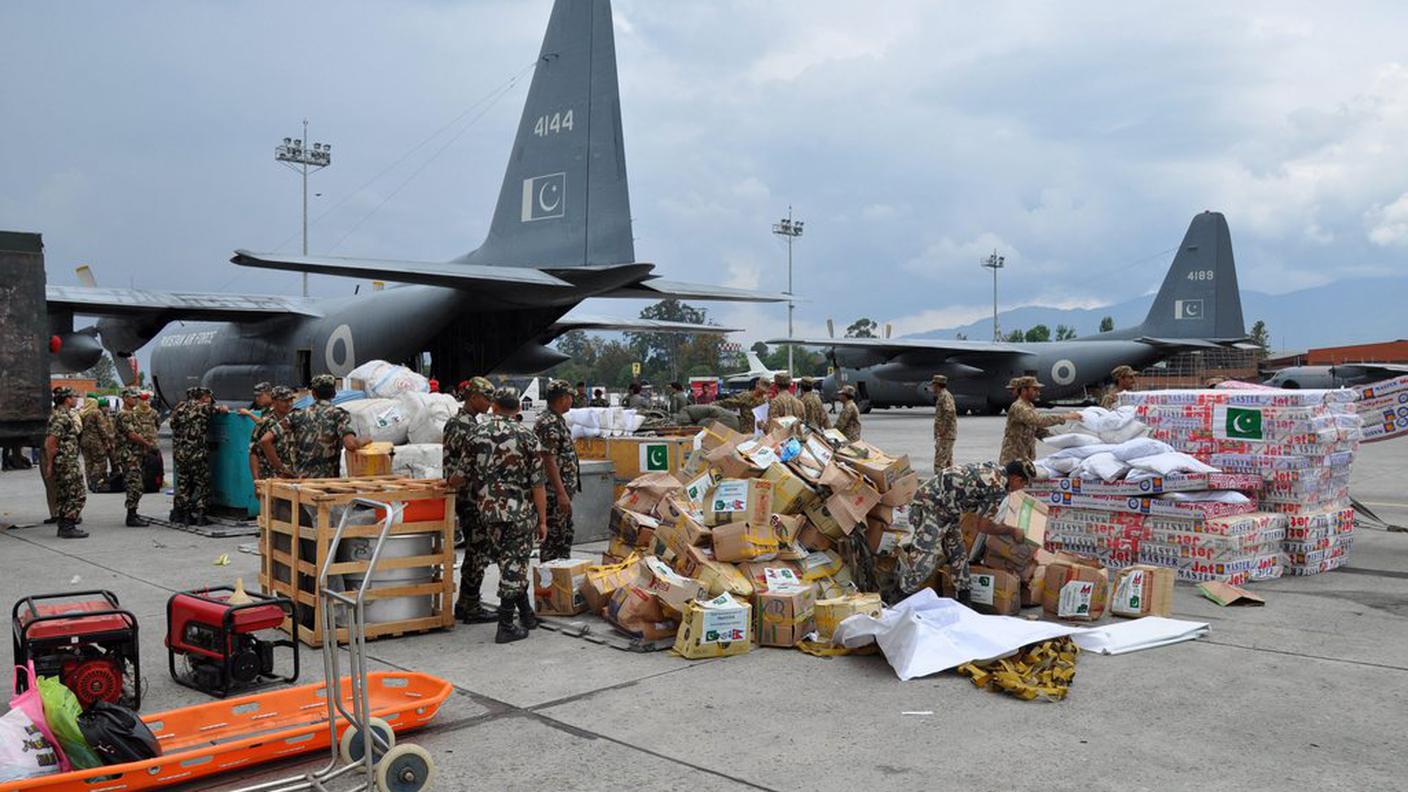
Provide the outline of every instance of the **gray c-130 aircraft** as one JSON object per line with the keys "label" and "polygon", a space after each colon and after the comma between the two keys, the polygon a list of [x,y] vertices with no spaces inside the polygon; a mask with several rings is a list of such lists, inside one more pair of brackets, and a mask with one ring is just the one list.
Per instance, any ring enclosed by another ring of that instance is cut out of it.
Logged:
{"label": "gray c-130 aircraft", "polygon": [[[823,381],[823,393],[831,398],[841,385],[854,385],[861,408],[933,405],[934,399],[930,376],[944,373],[959,410],[995,414],[1013,401],[1005,385],[1013,376],[1034,375],[1046,385],[1041,398],[1050,401],[1085,397],[1088,387],[1108,380],[1111,369],[1123,364],[1139,369],[1178,353],[1197,349],[1248,348],[1228,225],[1222,213],[1204,212],[1194,216],[1145,320],[1137,326],[1066,341],[1030,343],[927,339],[805,339],[792,342],[828,350],[836,370]],[[769,344],[787,343],[787,339],[772,339]]]}
{"label": "gray c-130 aircraft", "polygon": [[[162,336],[151,355],[151,378],[160,400],[172,406],[192,384],[210,387],[220,400],[244,400],[259,380],[304,385],[316,374],[344,375],[367,360],[408,361],[428,351],[435,375],[448,383],[481,373],[537,373],[567,359],[545,344],[570,329],[727,333],[728,328],[646,320],[561,319],[570,309],[589,297],[776,302],[786,297],[732,288],[667,281],[653,274],[653,264],[635,261],[610,0],[557,0],[553,7],[487,238],[478,249],[444,263],[317,256],[286,256],[237,250],[231,261],[242,266],[385,280],[405,284],[357,296],[314,300],[275,296],[159,292],[133,289],[49,286],[47,298],[52,330],[62,347],[53,357],[54,370],[73,371],[89,368],[106,349],[118,359],[128,358],[172,321],[183,320],[181,331]],[[101,317],[95,326],[73,331],[74,314]],[[125,379],[131,378],[131,365],[116,366]]]}

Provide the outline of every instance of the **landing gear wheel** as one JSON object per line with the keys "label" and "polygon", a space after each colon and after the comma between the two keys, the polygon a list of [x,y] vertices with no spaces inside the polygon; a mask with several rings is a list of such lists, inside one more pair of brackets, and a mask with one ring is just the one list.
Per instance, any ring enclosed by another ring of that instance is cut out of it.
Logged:
{"label": "landing gear wheel", "polygon": [[[364,755],[364,744],[360,731],[350,724],[341,737],[339,743],[339,755],[344,763],[361,765]],[[385,747],[374,745],[373,762],[375,766],[384,760],[386,755],[396,746],[395,732],[385,720],[374,717],[369,720],[369,726],[374,737],[374,744],[377,739],[384,740]]]}
{"label": "landing gear wheel", "polygon": [[869,399],[862,399],[857,403],[858,411],[862,414],[869,414],[872,409],[872,405]]}
{"label": "landing gear wheel", "polygon": [[430,754],[420,746],[412,744],[398,745],[388,752],[377,767],[375,780],[377,792],[419,792],[429,788],[434,778],[435,770]]}

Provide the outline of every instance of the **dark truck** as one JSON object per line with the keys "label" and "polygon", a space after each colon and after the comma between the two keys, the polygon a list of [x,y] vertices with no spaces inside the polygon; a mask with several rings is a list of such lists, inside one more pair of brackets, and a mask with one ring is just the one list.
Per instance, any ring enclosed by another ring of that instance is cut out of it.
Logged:
{"label": "dark truck", "polygon": [[36,233],[0,231],[0,445],[12,448],[15,444],[38,445],[45,431],[51,407],[49,380],[51,327],[46,305],[46,280],[41,236]]}

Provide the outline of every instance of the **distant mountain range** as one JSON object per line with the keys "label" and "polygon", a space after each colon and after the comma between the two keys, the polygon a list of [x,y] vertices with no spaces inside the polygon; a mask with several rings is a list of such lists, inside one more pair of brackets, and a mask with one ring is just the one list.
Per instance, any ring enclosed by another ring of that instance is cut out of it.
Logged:
{"label": "distant mountain range", "polygon": [[[1242,290],[1243,314],[1248,330],[1256,320],[1266,321],[1273,352],[1408,338],[1408,324],[1404,304],[1408,299],[1408,276],[1346,280],[1320,287],[1275,295]],[[1080,336],[1096,335],[1102,317],[1112,316],[1116,328],[1127,328],[1143,321],[1153,300],[1153,294],[1095,309],[1068,309],[1027,306],[999,312],[999,324],[1004,333],[1044,323],[1054,333],[1059,324],[1073,327]],[[990,318],[952,328],[934,329],[906,337],[953,339],[959,332],[974,340],[988,340],[991,334]]]}

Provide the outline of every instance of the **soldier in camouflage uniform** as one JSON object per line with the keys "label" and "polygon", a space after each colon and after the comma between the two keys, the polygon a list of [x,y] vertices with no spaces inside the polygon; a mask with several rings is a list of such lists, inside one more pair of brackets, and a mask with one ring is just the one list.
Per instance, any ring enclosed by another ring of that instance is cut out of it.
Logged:
{"label": "soldier in camouflage uniform", "polygon": [[816,386],[814,378],[806,377],[801,380],[800,387],[802,392],[801,401],[803,406],[805,423],[816,431],[823,431],[831,426],[831,422],[820,396],[815,390]]}
{"label": "soldier in camouflage uniform", "polygon": [[648,409],[650,405],[649,399],[643,394],[641,385],[637,382],[632,382],[629,386],[628,391],[628,395],[623,406],[628,409],[641,410]]}
{"label": "soldier in camouflage uniform", "polygon": [[669,398],[669,411],[673,416],[684,412],[689,405],[689,396],[685,391],[683,385],[679,382],[672,382],[670,385],[671,391]]}
{"label": "soldier in camouflage uniform", "polygon": [[1131,366],[1121,365],[1112,370],[1111,375],[1114,385],[1105,395],[1099,404],[1103,408],[1113,410],[1118,406],[1119,396],[1122,392],[1133,390],[1136,385],[1136,372]]}
{"label": "soldier in camouflage uniform", "polygon": [[113,428],[100,397],[91,393],[78,415],[82,427],[79,441],[88,490],[95,493],[105,490],[109,474],[109,462],[113,452]]}
{"label": "soldier in camouflage uniform", "polygon": [[925,482],[919,489],[910,505],[909,518],[914,531],[912,547],[898,550],[894,579],[883,580],[885,598],[892,603],[904,598],[924,586],[933,574],[941,557],[945,559],[955,588],[955,599],[967,606],[971,590],[968,552],[963,543],[959,522],[961,514],[970,512],[981,516],[976,526],[981,533],[1024,538],[1025,534],[1018,528],[1001,525],[990,519],[1008,493],[1022,489],[1036,475],[1031,462],[1015,461],[1004,466],[997,463],[974,463],[946,469]]}
{"label": "soldier in camouflage uniform", "polygon": [[455,618],[466,624],[497,622],[497,614],[484,610],[481,605],[481,590],[486,567],[493,561],[494,553],[487,527],[480,522],[473,492],[470,440],[480,425],[480,416],[486,415],[491,407],[494,388],[492,382],[483,377],[475,377],[460,384],[464,402],[462,409],[448,420],[444,428],[442,452],[442,468],[447,484],[460,490],[456,500],[456,513],[466,545],[460,572],[459,595],[455,605]]}
{"label": "soldier in camouflage uniform", "polygon": [[570,558],[573,541],[572,496],[580,490],[579,462],[570,429],[562,415],[570,408],[571,390],[566,382],[558,381],[550,384],[547,396],[547,409],[537,420],[534,431],[542,447],[541,455],[545,471],[548,514],[548,536],[539,544],[539,561]]}
{"label": "soldier in camouflage uniform", "polygon": [[755,417],[753,409],[767,402],[767,392],[772,383],[770,378],[763,376],[756,381],[752,390],[748,392],[715,401],[713,405],[729,409],[737,409],[739,416],[740,432],[746,435],[752,435],[755,431]]}
{"label": "soldier in camouflage uniform", "polygon": [[1008,385],[1015,398],[1008,410],[1004,435],[998,462],[1005,464],[1013,460],[1035,461],[1036,440],[1048,436],[1047,428],[1069,421],[1077,421],[1081,418],[1079,412],[1045,415],[1038,413],[1033,404],[1043,386],[1034,376],[1023,376],[1011,380]]}
{"label": "soldier in camouflage uniform", "polygon": [[126,516],[125,525],[132,527],[143,527],[150,524],[138,515],[138,506],[144,490],[144,463],[151,451],[157,448],[158,417],[155,411],[142,405],[140,389],[132,386],[122,390],[123,409],[117,416],[115,422],[117,441],[124,479]]}
{"label": "soldier in camouflage uniform", "polygon": [[317,375],[311,380],[311,389],[315,402],[308,408],[291,413],[287,418],[288,429],[285,433],[292,432],[297,475],[301,478],[336,478],[340,476],[340,463],[342,451],[354,452],[368,444],[370,439],[357,437],[348,412],[330,402],[336,392],[335,378],[330,375]]}
{"label": "soldier in camouflage uniform", "polygon": [[933,389],[935,396],[934,434],[935,450],[933,467],[935,476],[941,471],[953,465],[953,451],[957,430],[957,416],[954,398],[947,388],[947,379],[946,375],[934,374],[931,379]]}
{"label": "soldier in camouflage uniform", "polygon": [[600,408],[609,407],[609,402],[605,395],[604,391],[600,389],[593,390],[593,397],[588,404],[589,407]]}
{"label": "soldier in camouflage uniform", "polygon": [[224,407],[215,405],[211,391],[203,386],[194,386],[187,389],[187,398],[174,409],[171,418],[174,472],[176,477],[174,502],[170,518],[173,523],[204,526],[212,524],[206,514],[211,494],[211,472],[209,430],[211,416],[217,412],[224,413],[229,411]]}
{"label": "soldier in camouflage uniform", "polygon": [[859,410],[855,403],[855,390],[851,385],[845,385],[838,392],[838,399],[842,404],[842,408],[836,420],[834,428],[843,433],[849,441],[859,440],[861,436],[861,426]]}
{"label": "soldier in camouflage uniform", "polygon": [[294,395],[292,388],[280,385],[269,390],[270,410],[258,419],[252,432],[249,450],[251,469],[255,480],[262,480],[278,476],[293,477],[296,457],[289,421]]}
{"label": "soldier in camouflage uniform", "polygon": [[589,406],[589,398],[587,392],[586,384],[583,380],[576,383],[576,389],[573,395],[572,404],[573,409],[585,408]]}
{"label": "soldier in camouflage uniform", "polygon": [[[469,479],[473,485],[470,496],[474,498],[482,524],[488,527],[493,543],[500,572],[497,644],[520,640],[537,624],[528,592],[528,565],[535,533],[539,541],[546,539],[548,526],[544,468],[540,454],[542,450],[535,433],[513,419],[520,407],[518,392],[512,388],[502,388],[495,392],[494,413],[472,435],[469,445]],[[522,625],[514,623],[515,609],[521,617]]]}
{"label": "soldier in camouflage uniform", "polygon": [[805,418],[805,409],[800,399],[791,392],[792,379],[789,373],[777,374],[775,380],[778,390],[769,405],[769,420],[774,418],[789,417]]}
{"label": "soldier in camouflage uniform", "polygon": [[79,460],[80,450],[81,421],[75,410],[76,397],[71,388],[61,386],[53,389],[53,407],[44,439],[44,477],[51,482],[56,496],[57,536],[61,538],[85,538],[89,533],[77,527],[86,499],[85,483]]}

